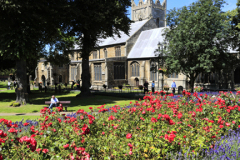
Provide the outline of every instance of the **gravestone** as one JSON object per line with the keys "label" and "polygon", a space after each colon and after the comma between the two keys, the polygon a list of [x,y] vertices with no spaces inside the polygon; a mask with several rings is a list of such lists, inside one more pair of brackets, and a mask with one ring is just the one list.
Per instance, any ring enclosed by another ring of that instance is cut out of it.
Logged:
{"label": "gravestone", "polygon": [[183,88],[184,87],[180,86],[178,88],[178,94],[182,94],[183,90]]}

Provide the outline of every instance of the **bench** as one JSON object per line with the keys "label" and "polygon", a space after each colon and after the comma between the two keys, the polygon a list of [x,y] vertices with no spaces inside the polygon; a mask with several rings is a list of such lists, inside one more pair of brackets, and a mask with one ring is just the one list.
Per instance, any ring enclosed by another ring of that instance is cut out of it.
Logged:
{"label": "bench", "polygon": [[[72,102],[70,101],[59,101],[59,104],[63,104],[62,105],[66,104],[70,104]],[[51,101],[45,101],[45,104],[51,104]],[[69,107],[65,105],[64,108],[65,106],[65,110],[67,113],[67,107]]]}

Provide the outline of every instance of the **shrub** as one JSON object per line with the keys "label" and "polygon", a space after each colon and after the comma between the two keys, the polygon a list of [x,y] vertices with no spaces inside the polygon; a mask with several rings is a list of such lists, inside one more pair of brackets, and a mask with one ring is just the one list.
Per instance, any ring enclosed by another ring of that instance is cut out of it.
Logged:
{"label": "shrub", "polygon": [[13,108],[14,107],[20,106],[20,103],[18,102],[14,102],[13,104]]}
{"label": "shrub", "polygon": [[118,85],[118,88],[121,89],[123,88],[123,85]]}
{"label": "shrub", "polygon": [[20,106],[20,103],[15,101],[12,102],[8,105],[11,106],[15,107]]}
{"label": "shrub", "polygon": [[138,88],[141,90],[143,89],[143,86],[141,85],[140,84]]}
{"label": "shrub", "polygon": [[9,106],[13,106],[13,104],[15,101],[11,102],[10,102]]}

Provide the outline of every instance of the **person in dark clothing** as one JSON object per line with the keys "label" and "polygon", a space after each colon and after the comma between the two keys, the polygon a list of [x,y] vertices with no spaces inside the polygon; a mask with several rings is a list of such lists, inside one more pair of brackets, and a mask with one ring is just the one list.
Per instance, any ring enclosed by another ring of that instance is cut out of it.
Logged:
{"label": "person in dark clothing", "polygon": [[149,83],[146,81],[145,80],[144,87],[144,93],[146,93],[147,92],[148,94],[148,87]]}
{"label": "person in dark clothing", "polygon": [[153,80],[152,85],[152,94],[154,94],[155,90],[155,82]]}

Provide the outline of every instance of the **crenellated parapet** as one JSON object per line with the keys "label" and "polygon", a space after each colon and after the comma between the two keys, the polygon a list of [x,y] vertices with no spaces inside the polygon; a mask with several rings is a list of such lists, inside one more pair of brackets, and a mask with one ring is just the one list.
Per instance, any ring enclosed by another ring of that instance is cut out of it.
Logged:
{"label": "crenellated parapet", "polygon": [[154,19],[158,26],[161,27],[165,27],[166,25],[166,17],[165,19],[166,14],[167,4],[167,0],[164,0],[162,4],[160,1],[161,0],[155,0],[155,2],[152,0],[139,0],[138,4],[135,3],[134,0],[132,0],[132,20],[135,21],[139,21],[149,19]]}

